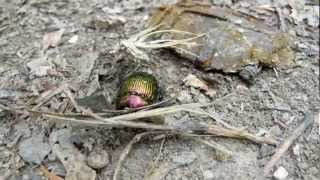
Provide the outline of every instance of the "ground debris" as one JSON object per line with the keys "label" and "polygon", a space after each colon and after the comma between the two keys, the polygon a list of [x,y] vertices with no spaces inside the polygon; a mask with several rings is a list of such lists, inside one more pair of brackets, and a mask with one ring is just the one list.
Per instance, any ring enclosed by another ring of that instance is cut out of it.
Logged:
{"label": "ground debris", "polygon": [[184,80],[183,78],[183,82],[184,82],[186,86],[190,86],[195,88],[199,88],[201,90],[208,91],[209,89],[208,85],[202,80],[201,80],[194,75],[193,74],[189,74]]}
{"label": "ground debris", "polygon": [[59,159],[63,164],[65,168],[67,173],[65,179],[68,180],[95,180],[96,176],[96,172],[94,170],[87,166],[84,155],[76,149],[70,140],[71,134],[71,130],[69,129],[64,129],[51,133],[50,138],[50,145],[51,143],[53,153],[55,153]]}
{"label": "ground debris", "polygon": [[45,166],[41,165],[40,168],[39,168],[42,173],[50,180],[62,180],[64,179],[60,177],[49,171]]}
{"label": "ground debris", "polygon": [[94,149],[88,156],[87,161],[89,166],[95,169],[100,169],[108,165],[110,156],[109,155],[106,151],[100,148],[94,148]]}
{"label": "ground debris", "polygon": [[42,56],[42,57],[35,59],[34,59],[27,63],[27,65],[30,69],[33,74],[38,77],[46,76],[47,75],[49,70],[51,69],[50,65],[47,60],[47,58],[46,56]]}
{"label": "ground debris", "polygon": [[[277,30],[259,21],[250,22],[247,18],[242,17],[239,13],[229,8],[222,8],[217,6],[193,4],[184,4],[184,2],[180,2],[170,6],[161,7],[154,12],[150,20],[151,26],[161,24],[163,29],[169,29],[188,32],[198,34],[205,33],[207,37],[195,40],[196,45],[177,45],[172,47],[182,56],[190,60],[205,70],[221,70],[228,73],[235,73],[240,71],[247,65],[259,64],[271,67],[286,67],[293,64],[294,54],[290,47],[290,39],[288,34],[277,32]],[[186,38],[185,34],[164,34],[161,39],[181,39]]]}

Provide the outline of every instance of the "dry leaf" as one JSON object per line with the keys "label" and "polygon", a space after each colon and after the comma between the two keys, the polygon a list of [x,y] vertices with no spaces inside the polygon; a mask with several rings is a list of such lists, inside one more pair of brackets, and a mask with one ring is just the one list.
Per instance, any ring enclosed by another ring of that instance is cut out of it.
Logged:
{"label": "dry leaf", "polygon": [[65,180],[59,176],[56,175],[48,170],[45,166],[41,165],[39,169],[40,169],[40,170],[44,175],[45,176],[49,179],[47,180]]}
{"label": "dry leaf", "polygon": [[59,31],[51,32],[44,35],[43,40],[43,46],[44,50],[48,49],[50,47],[56,47],[58,45],[65,30],[66,29],[60,29]]}
{"label": "dry leaf", "polygon": [[184,80],[183,78],[183,82],[184,82],[186,86],[189,86],[201,89],[201,90],[208,91],[208,89],[209,89],[207,84],[202,80],[198,79],[195,75],[191,74],[189,74]]}

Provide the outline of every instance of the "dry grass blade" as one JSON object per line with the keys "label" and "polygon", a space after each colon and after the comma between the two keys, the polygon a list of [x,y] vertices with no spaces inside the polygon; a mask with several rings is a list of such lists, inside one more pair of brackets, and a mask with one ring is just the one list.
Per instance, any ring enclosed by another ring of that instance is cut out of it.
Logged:
{"label": "dry grass blade", "polygon": [[[175,133],[181,133],[182,130],[192,133],[199,134],[207,134],[224,137],[249,140],[253,142],[258,143],[277,144],[277,141],[271,138],[266,137],[262,137],[256,136],[245,131],[246,130],[236,129],[232,128],[232,129],[221,127],[216,125],[212,125],[196,123],[192,126],[186,127],[175,126],[171,126],[163,124],[158,124],[150,123],[135,121],[126,121],[124,117],[130,117],[131,114],[122,115],[110,118],[102,118],[97,115],[93,114],[90,116],[94,119],[79,119],[79,117],[75,118],[71,117],[65,117],[62,115],[58,116],[43,112],[37,112],[46,118],[82,124],[96,126],[102,125],[110,127],[120,127],[139,128],[152,130],[156,130],[169,131],[174,134]],[[137,119],[137,116],[132,116],[133,119]],[[147,112],[154,111],[152,110],[146,111]],[[140,119],[144,116],[139,116]],[[120,120],[116,118],[121,117]],[[142,113],[141,111],[137,113]]]}
{"label": "dry grass blade", "polygon": [[[144,52],[144,50],[149,49],[157,49],[171,47],[175,47],[181,45],[189,45],[187,46],[195,45],[195,40],[196,40],[205,36],[207,34],[196,34],[189,32],[171,29],[165,30],[156,30],[162,25],[158,25],[153,27],[152,27],[145,30],[137,34],[126,40],[123,40],[122,43],[129,51],[129,52],[137,58],[142,59],[148,59],[148,55]],[[178,34],[190,35],[190,37],[181,39],[164,39],[166,40],[160,39],[152,40],[148,41],[147,39],[153,37],[159,37],[165,33]]]}
{"label": "dry grass blade", "polygon": [[209,125],[207,131],[208,134],[214,134],[218,136],[228,137],[231,138],[244,139],[249,140],[253,142],[262,144],[265,143],[273,145],[276,145],[277,143],[278,142],[274,139],[270,137],[264,137],[256,136],[244,130],[238,129],[234,129],[222,128],[216,125]]}
{"label": "dry grass blade", "polygon": [[156,167],[159,161],[160,157],[161,156],[163,147],[166,139],[164,138],[166,137],[165,135],[161,142],[160,149],[159,147],[159,152],[155,160],[151,162],[150,166],[149,166],[148,170],[145,175],[144,178],[144,180],[147,180],[150,175],[152,174]]}
{"label": "dry grass blade", "polygon": [[[132,113],[120,115],[108,118],[99,118],[100,121],[108,123],[116,123],[119,121],[133,121],[138,120],[142,118],[154,117],[157,116],[169,114],[183,111],[196,113],[198,111],[194,111],[195,108],[210,106],[212,103],[203,104],[199,103],[189,103],[191,104],[176,105],[160,108],[143,111],[134,112]],[[30,112],[39,113],[45,116],[70,118],[75,118],[80,116],[78,115],[68,115],[57,113],[44,112],[38,111],[34,111],[30,110]],[[88,114],[82,114],[82,117],[88,116]],[[202,112],[199,112],[199,114],[206,115]],[[97,115],[99,114],[94,114]]]}

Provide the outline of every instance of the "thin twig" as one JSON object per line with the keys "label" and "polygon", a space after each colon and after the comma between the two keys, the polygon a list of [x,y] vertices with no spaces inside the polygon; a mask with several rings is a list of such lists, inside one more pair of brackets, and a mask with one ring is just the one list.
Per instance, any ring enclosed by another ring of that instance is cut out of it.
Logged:
{"label": "thin twig", "polygon": [[63,83],[63,84],[56,88],[52,90],[52,89],[42,93],[39,98],[38,98],[34,101],[37,102],[37,105],[32,108],[32,110],[35,110],[42,106],[42,105],[48,101],[53,97],[58,94],[64,91],[64,90],[68,85],[65,83]]}
{"label": "thin twig", "polygon": [[151,175],[159,161],[162,151],[164,144],[166,139],[164,137],[161,142],[160,149],[159,147],[159,152],[155,160],[153,161],[152,162],[151,166],[147,172],[144,178],[145,179],[149,177]]}
{"label": "thin twig", "polygon": [[272,169],[273,167],[276,163],[283,155],[297,138],[310,126],[313,124],[313,118],[311,114],[312,113],[305,113],[303,122],[295,129],[292,133],[283,143],[277,150],[275,154],[271,157],[271,159],[266,165],[264,169],[264,175],[267,176]]}
{"label": "thin twig", "polygon": [[232,129],[222,128],[216,125],[208,125],[207,133],[209,134],[213,134],[219,136],[234,138],[239,139],[244,139],[252,141],[258,143],[265,143],[274,145],[278,142],[274,139],[270,137],[262,137],[256,136],[244,130],[240,129]]}
{"label": "thin twig", "polygon": [[75,99],[71,92],[70,93],[70,89],[67,87],[65,88],[64,88],[63,92],[67,95],[75,109],[76,109],[77,112],[82,112],[83,108],[79,105],[78,104],[75,100]]}

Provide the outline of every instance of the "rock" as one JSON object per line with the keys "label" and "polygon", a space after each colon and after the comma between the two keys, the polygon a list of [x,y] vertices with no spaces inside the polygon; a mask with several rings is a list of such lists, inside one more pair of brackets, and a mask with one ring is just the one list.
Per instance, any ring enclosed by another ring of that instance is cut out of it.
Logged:
{"label": "rock", "polygon": [[284,167],[280,166],[274,173],[273,175],[275,179],[280,180],[285,179],[288,175],[288,173]]}
{"label": "rock", "polygon": [[38,77],[42,77],[47,75],[49,70],[51,69],[51,68],[47,60],[47,57],[39,57],[41,58],[31,60],[31,61],[27,63],[28,68],[30,69],[31,73]]}
{"label": "rock", "polygon": [[209,170],[205,170],[203,173],[204,180],[213,180],[214,178],[214,173],[213,172]]}
{"label": "rock", "polygon": [[96,148],[88,155],[87,162],[89,166],[95,169],[100,169],[108,165],[109,161],[109,155],[105,150]]}
{"label": "rock", "polygon": [[70,44],[73,44],[77,42],[79,38],[78,35],[75,35],[71,37],[68,41]]}
{"label": "rock", "polygon": [[219,161],[224,161],[228,160],[232,158],[232,155],[222,151],[218,150],[216,150],[215,153],[215,158]]}
{"label": "rock", "polygon": [[187,86],[197,88],[201,90],[208,91],[209,88],[207,84],[202,80],[198,78],[194,75],[193,74],[189,74],[185,79],[183,79],[184,84]]}
{"label": "rock", "polygon": [[51,149],[51,148],[48,143],[43,142],[43,135],[41,134],[34,136],[25,140],[20,143],[18,148],[19,150],[19,154],[23,159],[25,161],[29,163],[40,164],[49,153],[50,153]]}
{"label": "rock", "polygon": [[199,94],[199,95],[193,98],[198,99],[196,100],[200,103],[206,104],[204,103],[209,103],[210,101],[208,97],[203,94]]}
{"label": "rock", "polygon": [[232,5],[232,0],[212,0],[211,2],[216,5],[230,5],[228,6]]}
{"label": "rock", "polygon": [[273,147],[269,145],[263,144],[260,149],[258,158],[261,159],[268,156],[272,155],[274,153],[274,149]]}
{"label": "rock", "polygon": [[270,135],[274,137],[278,137],[282,135],[282,131],[279,126],[275,125],[276,126],[271,127],[269,133],[270,131]]}
{"label": "rock", "polygon": [[48,170],[56,175],[64,177],[65,175],[66,177],[66,171],[63,165],[61,165],[63,164],[57,161],[54,162],[51,162],[47,164],[47,166]]}
{"label": "rock", "polygon": [[293,154],[297,156],[301,155],[300,154],[300,146],[301,145],[297,144],[293,147]]}
{"label": "rock", "polygon": [[195,153],[191,152],[182,152],[181,154],[172,158],[172,160],[173,162],[182,166],[184,166],[192,163],[196,158],[196,157]]}
{"label": "rock", "polygon": [[65,30],[66,29],[60,29],[59,31],[51,32],[44,35],[42,45],[43,43],[43,47],[45,50],[49,48],[50,47],[55,47],[59,44],[63,34]]}
{"label": "rock", "polygon": [[178,96],[177,98],[179,102],[180,101],[182,103],[188,103],[192,102],[192,96],[186,91],[181,91]]}
{"label": "rock", "polygon": [[217,91],[213,89],[210,89],[206,92],[204,93],[211,98],[214,98],[216,96],[217,92]]}

